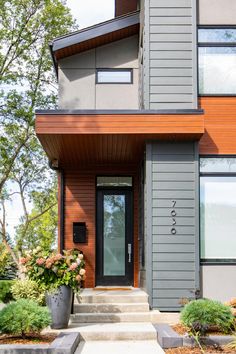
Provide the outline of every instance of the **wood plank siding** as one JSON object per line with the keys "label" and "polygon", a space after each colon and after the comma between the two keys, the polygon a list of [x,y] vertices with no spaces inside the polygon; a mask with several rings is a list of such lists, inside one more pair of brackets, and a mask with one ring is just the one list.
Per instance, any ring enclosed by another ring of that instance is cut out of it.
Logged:
{"label": "wood plank siding", "polygon": [[204,109],[204,116],[205,132],[200,141],[199,150],[200,154],[236,154],[236,97],[201,97],[199,100],[200,107]]}
{"label": "wood plank siding", "polygon": [[[115,167],[91,167],[85,170],[76,169],[66,170],[64,175],[65,191],[64,205],[65,215],[65,227],[64,231],[65,239],[65,249],[77,248],[84,252],[86,264],[87,278],[85,282],[85,287],[92,288],[95,286],[95,269],[96,231],[96,175],[126,175],[133,176],[134,186],[134,220],[138,220],[138,176],[136,170],[133,168],[120,166],[119,168]],[[73,234],[72,230],[73,226],[73,222],[77,222],[79,221],[86,222],[87,230],[87,240],[86,244],[73,244]],[[138,272],[139,268],[138,259],[138,223],[134,221],[134,227],[133,231],[134,239],[134,286],[138,288]]]}
{"label": "wood plank siding", "polygon": [[149,181],[147,188],[147,201],[146,199],[148,213],[146,214],[147,232],[146,240],[151,243],[147,250],[152,249],[152,258],[149,262],[147,281],[151,290],[152,306],[163,311],[177,311],[181,308],[180,298],[195,298],[195,292],[199,287],[199,260],[198,255],[199,249],[198,236],[198,221],[199,217],[198,188],[199,180],[197,144],[193,142],[183,143],[158,143],[148,144],[146,149],[147,153],[146,175]]}
{"label": "wood plank siding", "polygon": [[196,49],[196,5],[194,0],[145,0],[145,8],[143,24],[144,28],[144,54],[143,67],[144,75],[143,79],[144,85],[144,109],[189,109],[197,107],[197,67],[196,60],[197,56]]}
{"label": "wood plank siding", "polygon": [[203,119],[202,115],[180,114],[160,114],[155,114],[109,114],[105,115],[98,114],[94,115],[84,114],[61,114],[49,115],[45,114],[37,116],[36,125],[36,131],[38,136],[44,134],[99,134],[97,135],[104,134],[153,134],[151,133],[166,134],[190,133],[199,135],[204,132]]}

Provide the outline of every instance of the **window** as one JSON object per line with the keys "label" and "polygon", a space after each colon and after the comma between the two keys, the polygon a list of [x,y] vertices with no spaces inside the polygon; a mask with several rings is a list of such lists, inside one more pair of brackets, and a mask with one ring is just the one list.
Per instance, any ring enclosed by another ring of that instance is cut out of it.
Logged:
{"label": "window", "polygon": [[203,29],[204,28],[198,30],[199,48],[199,93],[203,95],[236,95],[236,28],[221,28]]}
{"label": "window", "polygon": [[104,176],[100,176],[102,177],[97,177],[97,186],[100,187],[132,187],[132,177],[122,177]]}
{"label": "window", "polygon": [[115,83],[122,84],[132,84],[133,82],[133,73],[132,69],[97,69],[96,74],[96,83],[101,84],[111,84]]}
{"label": "window", "polygon": [[236,261],[236,158],[232,157],[219,157],[215,158],[200,158],[200,215],[201,227],[200,231],[201,235],[201,258],[203,262],[229,262]]}

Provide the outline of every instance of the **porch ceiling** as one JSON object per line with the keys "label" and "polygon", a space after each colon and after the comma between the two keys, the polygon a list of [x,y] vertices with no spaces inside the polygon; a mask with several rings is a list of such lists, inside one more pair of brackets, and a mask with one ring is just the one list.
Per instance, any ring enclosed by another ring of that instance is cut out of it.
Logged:
{"label": "porch ceiling", "polygon": [[143,154],[146,141],[154,139],[175,141],[180,140],[195,140],[200,138],[204,132],[204,122],[202,112],[196,111],[193,113],[178,114],[139,113],[119,113],[87,112],[66,113],[63,111],[53,111],[45,112],[41,111],[36,113],[36,133],[43,147],[51,161],[55,159],[59,161],[59,166],[73,168],[85,166],[92,164],[133,164],[140,160]]}

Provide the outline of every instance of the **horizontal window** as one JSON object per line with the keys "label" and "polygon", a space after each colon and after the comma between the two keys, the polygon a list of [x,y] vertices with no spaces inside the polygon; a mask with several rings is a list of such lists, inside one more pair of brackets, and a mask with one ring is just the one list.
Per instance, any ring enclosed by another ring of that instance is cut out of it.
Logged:
{"label": "horizontal window", "polygon": [[199,94],[212,94],[227,95],[236,94],[236,47],[199,47]]}
{"label": "horizontal window", "polygon": [[125,84],[131,84],[133,80],[133,74],[132,69],[97,69],[96,74],[96,82],[102,84],[110,84],[114,83]]}
{"label": "horizontal window", "polygon": [[203,173],[236,173],[236,158],[234,157],[215,157],[217,158],[212,157],[206,158],[208,157],[202,157],[204,158],[200,158],[200,172]]}
{"label": "horizontal window", "polygon": [[236,177],[215,177],[205,176],[201,178],[200,191],[201,201],[200,205],[201,227],[201,259],[210,259],[214,260],[219,259],[236,259]]}
{"label": "horizontal window", "polygon": [[100,176],[102,177],[97,177],[97,186],[100,187],[127,187],[132,186],[132,177],[125,177],[127,176],[120,177],[104,176]]}
{"label": "horizontal window", "polygon": [[230,43],[235,42],[236,44],[236,29],[220,29],[214,28],[216,29],[199,29],[198,34],[198,39],[199,43]]}

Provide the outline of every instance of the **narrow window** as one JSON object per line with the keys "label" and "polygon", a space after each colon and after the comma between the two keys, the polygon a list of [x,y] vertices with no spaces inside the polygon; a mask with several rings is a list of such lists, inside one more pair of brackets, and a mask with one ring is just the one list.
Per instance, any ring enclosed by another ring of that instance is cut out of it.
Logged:
{"label": "narrow window", "polygon": [[99,84],[132,84],[133,82],[133,73],[132,69],[97,69],[96,74],[96,83]]}
{"label": "narrow window", "polygon": [[132,177],[128,177],[124,176],[122,177],[104,176],[99,176],[101,177],[97,177],[97,187],[132,187]]}

